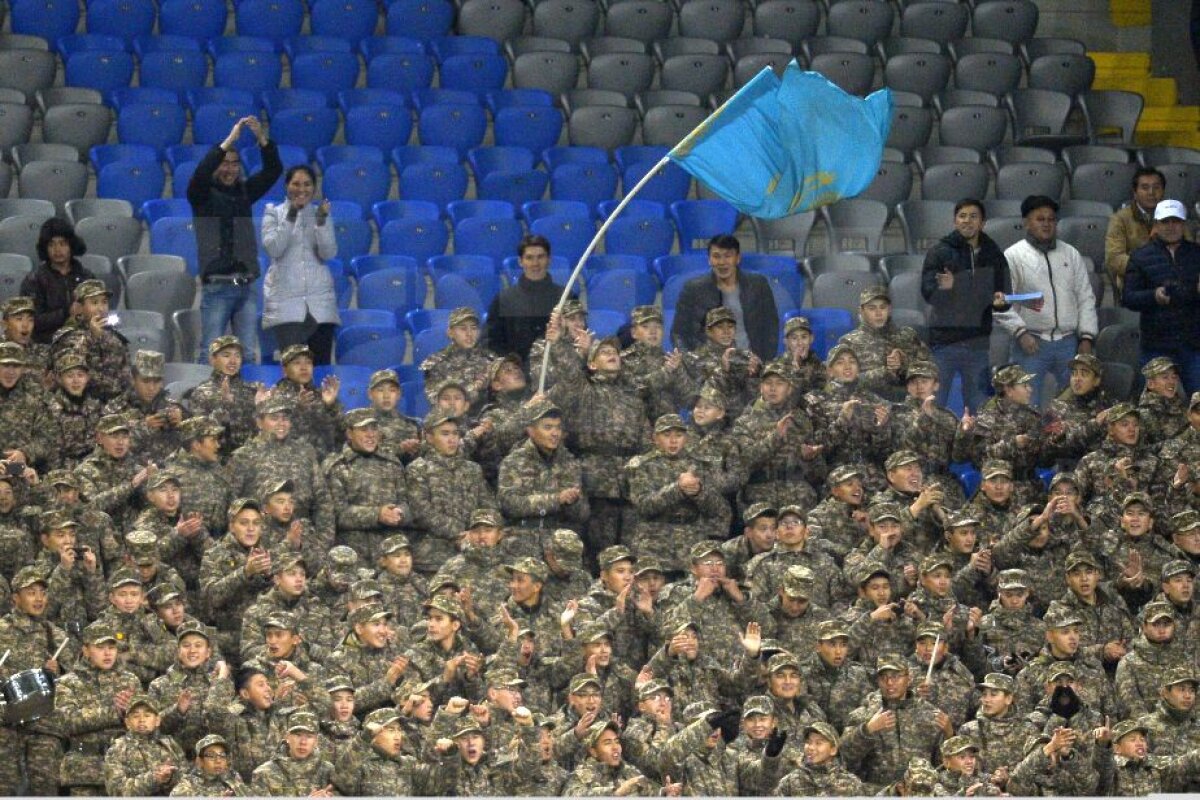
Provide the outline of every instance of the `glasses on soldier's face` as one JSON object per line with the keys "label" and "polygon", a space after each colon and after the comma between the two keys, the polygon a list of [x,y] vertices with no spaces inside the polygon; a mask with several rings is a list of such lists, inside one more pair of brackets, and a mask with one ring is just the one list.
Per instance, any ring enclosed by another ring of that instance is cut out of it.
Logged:
{"label": "glasses on soldier's face", "polygon": [[696,562],[696,566],[707,567],[713,567],[721,565],[725,565],[723,559],[712,559]]}
{"label": "glasses on soldier's face", "polygon": [[207,752],[201,755],[201,758],[211,761],[228,761],[229,757],[228,753],[221,751],[217,751],[215,752]]}

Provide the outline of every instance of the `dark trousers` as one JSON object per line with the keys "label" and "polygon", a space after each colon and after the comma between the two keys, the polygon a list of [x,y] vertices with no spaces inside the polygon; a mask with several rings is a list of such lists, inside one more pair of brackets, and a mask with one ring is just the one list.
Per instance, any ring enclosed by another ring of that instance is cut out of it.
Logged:
{"label": "dark trousers", "polygon": [[285,323],[272,328],[280,352],[292,345],[301,344],[306,345],[313,353],[315,365],[326,365],[331,363],[335,331],[337,326],[331,323],[317,323],[312,316],[308,315],[303,323]]}

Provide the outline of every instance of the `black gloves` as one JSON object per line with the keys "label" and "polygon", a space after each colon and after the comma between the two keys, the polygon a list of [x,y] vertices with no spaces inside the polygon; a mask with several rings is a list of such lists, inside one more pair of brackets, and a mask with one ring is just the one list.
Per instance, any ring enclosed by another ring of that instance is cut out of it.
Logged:
{"label": "black gloves", "polygon": [[765,755],[768,757],[777,757],[782,751],[787,739],[787,732],[776,729],[768,739],[765,749]]}
{"label": "black gloves", "polygon": [[736,739],[740,732],[741,713],[737,708],[720,712],[715,711],[706,716],[706,721],[714,731],[720,729],[723,740],[728,744]]}

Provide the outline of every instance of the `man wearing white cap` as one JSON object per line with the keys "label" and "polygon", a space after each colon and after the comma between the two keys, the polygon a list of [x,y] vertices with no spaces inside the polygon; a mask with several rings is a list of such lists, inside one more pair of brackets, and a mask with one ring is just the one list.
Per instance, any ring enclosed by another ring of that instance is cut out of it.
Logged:
{"label": "man wearing white cap", "polygon": [[1131,254],[1127,270],[1122,302],[1126,307],[1141,312],[1141,364],[1160,356],[1169,357],[1177,366],[1187,395],[1200,388],[1200,330],[1198,286],[1200,282],[1200,246],[1184,238],[1187,210],[1179,200],[1168,199],[1159,202],[1155,209],[1151,240]]}

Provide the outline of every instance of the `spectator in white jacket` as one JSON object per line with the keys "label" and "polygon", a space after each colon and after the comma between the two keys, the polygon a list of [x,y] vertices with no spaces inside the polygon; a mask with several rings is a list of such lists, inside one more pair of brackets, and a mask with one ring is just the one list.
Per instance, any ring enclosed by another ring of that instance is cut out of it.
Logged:
{"label": "spectator in white jacket", "polygon": [[1022,207],[1026,237],[1005,251],[1013,294],[1039,293],[1041,298],[1013,304],[1008,311],[995,315],[995,319],[1012,338],[1011,360],[1035,375],[1033,404],[1040,405],[1043,383],[1047,374],[1053,374],[1060,389],[1068,384],[1070,360],[1078,353],[1091,353],[1098,329],[1096,303],[1083,256],[1072,246],[1056,239],[1058,204],[1048,196],[1034,195],[1023,200]]}
{"label": "spectator in white jacket", "polygon": [[313,353],[315,364],[328,364],[331,359],[335,329],[340,322],[333,278],[325,262],[336,255],[337,247],[327,199],[315,204],[315,175],[308,166],[296,166],[287,171],[285,178],[286,202],[277,205],[267,204],[262,223],[263,245],[271,260],[264,284],[263,328],[273,330],[280,352],[292,344],[306,344]]}

